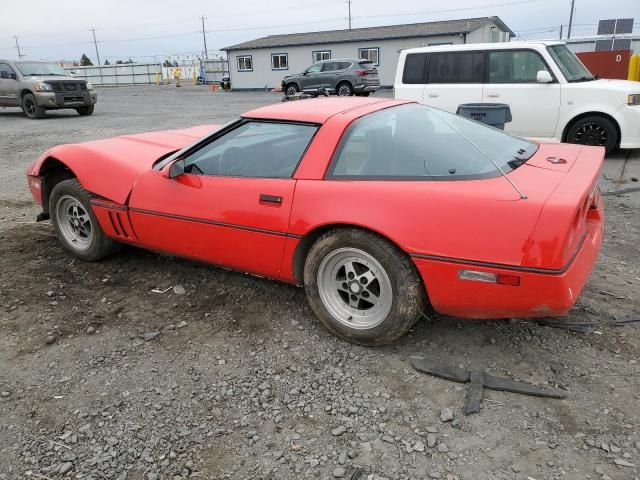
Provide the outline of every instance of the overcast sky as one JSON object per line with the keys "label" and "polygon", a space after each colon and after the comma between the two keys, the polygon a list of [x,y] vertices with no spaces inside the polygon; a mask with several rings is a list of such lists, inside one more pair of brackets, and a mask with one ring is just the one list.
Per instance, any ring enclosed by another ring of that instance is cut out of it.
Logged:
{"label": "overcast sky", "polygon": [[[347,28],[347,0],[233,0],[229,1],[193,0],[55,0],[29,0],[25,2],[13,0],[0,0],[0,10],[3,20],[0,32],[0,57],[17,58],[14,35],[18,36],[24,58],[40,60],[78,59],[84,52],[95,62],[95,53],[90,28],[95,28],[102,61],[131,58],[142,61],[173,54],[199,53],[203,50],[200,15],[205,15],[209,51],[267,35]],[[459,0],[452,2],[425,0],[352,0],[353,28],[496,15],[525,39],[557,38],[559,25],[568,23],[571,0]],[[594,35],[598,19],[635,17],[636,21],[635,33],[640,32],[640,0],[576,0],[574,36]]]}

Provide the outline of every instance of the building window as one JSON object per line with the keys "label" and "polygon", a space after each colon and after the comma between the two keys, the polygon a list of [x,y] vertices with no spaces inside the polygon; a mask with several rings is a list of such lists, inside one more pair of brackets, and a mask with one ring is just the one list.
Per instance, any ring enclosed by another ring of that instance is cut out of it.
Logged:
{"label": "building window", "polygon": [[361,48],[358,50],[359,58],[362,59],[371,61],[375,66],[379,66],[379,47],[373,48]]}
{"label": "building window", "polygon": [[331,51],[329,50],[324,50],[322,51],[313,51],[312,53],[313,63],[316,63],[322,61],[331,59]]}
{"label": "building window", "polygon": [[237,59],[237,70],[240,72],[244,72],[253,71],[252,56],[250,55],[246,55],[248,56],[238,56]]}
{"label": "building window", "polygon": [[271,54],[271,58],[272,70],[288,70],[288,54],[284,53],[280,53],[278,54]]}

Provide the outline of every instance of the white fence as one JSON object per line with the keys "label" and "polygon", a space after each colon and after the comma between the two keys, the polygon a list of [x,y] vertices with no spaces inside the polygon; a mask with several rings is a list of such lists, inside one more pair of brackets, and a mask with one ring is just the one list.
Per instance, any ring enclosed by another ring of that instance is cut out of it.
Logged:
{"label": "white fence", "polygon": [[[70,72],[74,77],[83,79],[95,85],[107,86],[130,85],[146,85],[174,82],[174,66],[164,66],[159,63],[135,63],[133,64],[126,64],[99,66],[85,66],[65,67],[66,71]],[[205,83],[220,83],[224,77],[229,77],[228,62],[224,59],[217,59],[204,61]],[[202,68],[200,62],[179,62],[181,77],[184,81],[195,81],[202,84]]]}

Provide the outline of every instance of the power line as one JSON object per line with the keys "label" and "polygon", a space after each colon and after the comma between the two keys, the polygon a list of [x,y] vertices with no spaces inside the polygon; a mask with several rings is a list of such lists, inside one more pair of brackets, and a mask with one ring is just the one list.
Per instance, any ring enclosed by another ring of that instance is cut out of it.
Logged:
{"label": "power line", "polygon": [[204,45],[205,59],[206,60],[208,60],[208,54],[206,38],[205,25],[205,17],[203,16],[201,16],[202,24],[202,32]]}

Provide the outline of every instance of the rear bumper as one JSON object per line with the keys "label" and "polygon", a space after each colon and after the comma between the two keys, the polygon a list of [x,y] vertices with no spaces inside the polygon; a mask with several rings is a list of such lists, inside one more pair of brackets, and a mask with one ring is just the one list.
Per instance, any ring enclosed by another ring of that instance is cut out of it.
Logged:
{"label": "rear bumper", "polygon": [[[602,243],[602,224],[603,212],[601,203],[597,213],[598,219],[589,220],[587,232],[571,261],[563,269],[546,271],[516,267],[511,268],[505,267],[496,268],[473,263],[466,263],[462,260],[438,260],[414,256],[413,260],[422,277],[433,308],[440,313],[457,317],[481,319],[540,317],[565,315],[576,302],[592,270]],[[515,286],[464,280],[458,278],[459,270],[472,270],[520,277],[520,286]]]}
{"label": "rear bumper", "polygon": [[97,94],[93,91],[83,91],[81,92],[37,92],[35,95],[39,105],[44,108],[75,108],[85,106],[93,105],[97,103]]}
{"label": "rear bumper", "polygon": [[380,85],[375,85],[364,84],[360,85],[356,85],[353,89],[355,93],[369,92],[373,92],[377,91],[380,87]]}

